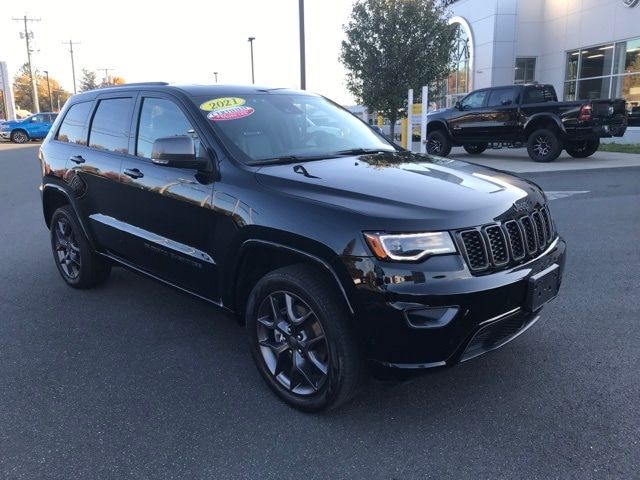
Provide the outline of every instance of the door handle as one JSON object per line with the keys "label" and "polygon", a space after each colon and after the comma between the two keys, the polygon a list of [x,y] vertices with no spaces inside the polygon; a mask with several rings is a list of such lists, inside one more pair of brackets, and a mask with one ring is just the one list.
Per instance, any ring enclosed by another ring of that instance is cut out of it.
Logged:
{"label": "door handle", "polygon": [[80,164],[85,163],[86,160],[80,155],[70,156],[69,160],[77,164]]}
{"label": "door handle", "polygon": [[134,179],[142,178],[144,175],[139,169],[135,168],[133,169],[125,169],[123,173],[128,176]]}
{"label": "door handle", "polygon": [[458,125],[455,125],[451,128],[454,130],[458,130],[462,129],[462,127]]}

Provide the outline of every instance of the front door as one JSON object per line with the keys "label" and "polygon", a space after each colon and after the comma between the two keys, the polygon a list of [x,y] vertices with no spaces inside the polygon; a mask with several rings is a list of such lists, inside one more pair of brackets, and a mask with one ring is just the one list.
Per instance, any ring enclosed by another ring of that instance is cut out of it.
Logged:
{"label": "front door", "polygon": [[457,113],[454,109],[454,117],[449,120],[450,129],[454,141],[468,141],[481,136],[481,132],[483,128],[482,115],[482,110],[486,103],[489,90],[479,90],[468,94],[461,102]]}
{"label": "front door", "polygon": [[123,161],[121,173],[122,188],[119,198],[121,205],[117,227],[128,233],[128,239],[121,253],[124,259],[147,272],[205,297],[214,299],[219,298],[216,282],[216,258],[211,248],[214,238],[214,217],[211,210],[213,187],[212,178],[194,169],[175,168],[156,164],[151,161],[152,146],[155,139],[179,135],[192,135],[197,146],[197,153],[206,151],[201,145],[198,133],[186,110],[182,109],[173,98],[154,93],[147,96],[141,95],[137,103],[135,132],[130,147],[130,155]]}
{"label": "front door", "polygon": [[50,116],[47,114],[37,114],[30,117],[29,121],[30,123],[28,127],[29,133],[30,138],[35,139],[40,139],[45,137],[49,131],[52,124],[50,120]]}

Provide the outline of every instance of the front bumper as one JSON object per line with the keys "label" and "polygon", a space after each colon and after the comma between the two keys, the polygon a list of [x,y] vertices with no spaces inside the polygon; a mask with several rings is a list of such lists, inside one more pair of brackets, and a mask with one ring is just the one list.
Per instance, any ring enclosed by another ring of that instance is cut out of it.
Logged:
{"label": "front bumper", "polygon": [[0,131],[0,138],[5,139],[10,139],[11,132],[9,131]]}
{"label": "front bumper", "polygon": [[[515,338],[537,320],[540,309],[533,311],[527,309],[527,288],[530,278],[554,265],[558,265],[558,283],[561,279],[565,262],[566,243],[559,236],[541,255],[514,268],[485,275],[472,275],[460,255],[446,255],[433,257],[419,264],[404,264],[379,261],[369,257],[342,257],[355,285],[357,330],[370,360],[387,367],[416,369],[450,365],[470,359],[480,354],[498,347]],[[426,322],[416,322],[412,312],[427,312]],[[437,313],[433,320],[427,317],[432,310]]]}

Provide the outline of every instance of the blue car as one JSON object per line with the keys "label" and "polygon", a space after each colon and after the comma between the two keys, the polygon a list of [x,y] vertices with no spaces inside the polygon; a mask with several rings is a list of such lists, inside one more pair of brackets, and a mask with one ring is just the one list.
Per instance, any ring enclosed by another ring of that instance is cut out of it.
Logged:
{"label": "blue car", "polygon": [[50,112],[45,112],[32,115],[22,120],[8,121],[0,124],[0,138],[10,140],[15,143],[25,143],[30,140],[43,139],[48,133],[58,114]]}

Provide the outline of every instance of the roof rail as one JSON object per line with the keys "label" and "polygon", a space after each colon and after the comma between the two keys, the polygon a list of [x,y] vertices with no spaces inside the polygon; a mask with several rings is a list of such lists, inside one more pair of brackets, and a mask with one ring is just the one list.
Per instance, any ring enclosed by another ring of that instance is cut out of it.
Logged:
{"label": "roof rail", "polygon": [[115,85],[111,85],[108,87],[119,87],[138,86],[166,86],[170,84],[167,82],[138,82],[136,83],[127,83]]}

